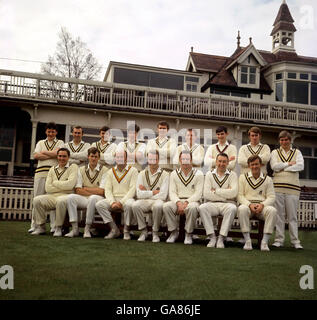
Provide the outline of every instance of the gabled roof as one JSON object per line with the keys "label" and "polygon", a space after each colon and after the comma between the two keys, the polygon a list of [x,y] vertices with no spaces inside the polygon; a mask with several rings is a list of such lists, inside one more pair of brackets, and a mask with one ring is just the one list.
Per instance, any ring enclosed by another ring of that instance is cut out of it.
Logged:
{"label": "gabled roof", "polygon": [[223,67],[227,62],[227,57],[212,55],[204,54],[200,53],[190,52],[190,57],[192,61],[197,72],[203,71],[207,72],[218,73]]}

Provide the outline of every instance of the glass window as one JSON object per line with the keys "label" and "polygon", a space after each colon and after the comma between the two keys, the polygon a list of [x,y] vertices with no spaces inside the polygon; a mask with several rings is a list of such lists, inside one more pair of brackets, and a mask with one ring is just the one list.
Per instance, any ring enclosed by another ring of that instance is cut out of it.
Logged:
{"label": "glass window", "polygon": [[276,74],[276,80],[280,80],[283,79],[283,73],[280,73]]}
{"label": "glass window", "polygon": [[276,101],[283,101],[283,82],[278,82],[280,83],[276,83],[276,88],[275,92],[276,96]]}
{"label": "glass window", "polygon": [[248,73],[248,67],[242,67],[241,70],[242,73]]}
{"label": "glass window", "polygon": [[150,87],[162,88],[178,90],[183,90],[184,86],[184,76],[182,76],[170,74],[157,73],[151,72],[150,75]]}
{"label": "glass window", "polygon": [[186,76],[186,81],[198,83],[199,82],[199,78]]}
{"label": "glass window", "polygon": [[287,102],[297,103],[304,104],[308,104],[308,83],[306,82],[292,81],[287,81]]}
{"label": "glass window", "polygon": [[317,75],[315,74],[312,75],[312,80],[315,81],[317,81]]}
{"label": "glass window", "polygon": [[300,179],[306,179],[317,180],[317,159],[311,158],[304,158],[304,170],[300,172]]}
{"label": "glass window", "polygon": [[116,83],[127,84],[143,86],[149,86],[149,73],[144,71],[127,69],[121,68],[115,68],[114,71],[114,82]]}
{"label": "glass window", "polygon": [[247,93],[235,92],[231,92],[231,96],[242,97],[248,98],[248,94]]}
{"label": "glass window", "polygon": [[288,73],[288,78],[292,79],[296,79],[296,73]]}
{"label": "glass window", "polygon": [[307,156],[311,157],[312,155],[312,153],[313,149],[309,147],[300,147],[299,149],[301,152],[303,156]]}
{"label": "glass window", "polygon": [[317,83],[311,83],[311,105],[317,105]]}
{"label": "glass window", "polygon": [[308,80],[308,74],[300,74],[300,79],[304,80]]}
{"label": "glass window", "polygon": [[256,75],[254,74],[250,74],[249,79],[249,83],[251,84],[255,84],[256,82]]}
{"label": "glass window", "polygon": [[6,161],[10,162],[11,161],[12,153],[12,149],[1,149],[0,147],[0,157],[1,161]]}
{"label": "glass window", "polygon": [[197,85],[191,84],[186,84],[186,91],[195,92],[197,92]]}
{"label": "glass window", "polygon": [[247,83],[248,78],[248,74],[241,73],[241,83],[247,84],[248,82]]}
{"label": "glass window", "polygon": [[219,89],[215,90],[214,89],[214,94],[222,95],[226,95],[229,96],[230,95],[230,91],[223,90]]}

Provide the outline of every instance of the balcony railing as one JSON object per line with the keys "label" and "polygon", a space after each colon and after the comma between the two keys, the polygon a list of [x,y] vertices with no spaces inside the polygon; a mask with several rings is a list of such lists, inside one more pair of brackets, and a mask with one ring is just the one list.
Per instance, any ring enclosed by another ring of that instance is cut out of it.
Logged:
{"label": "balcony railing", "polygon": [[306,128],[317,128],[317,107],[276,102],[261,102],[249,99],[198,93],[193,93],[145,87],[141,87],[103,82],[54,77],[45,75],[5,70],[0,70],[0,96],[9,96],[48,101],[58,101],[66,104],[70,102],[74,103],[99,106],[122,107],[139,110],[143,112],[157,112],[191,117],[238,121]]}

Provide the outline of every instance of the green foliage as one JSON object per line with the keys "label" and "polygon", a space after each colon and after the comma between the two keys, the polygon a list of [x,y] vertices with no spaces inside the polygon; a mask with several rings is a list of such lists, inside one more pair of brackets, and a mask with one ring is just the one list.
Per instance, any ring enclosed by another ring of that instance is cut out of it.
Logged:
{"label": "green foliage", "polygon": [[302,265],[310,265],[317,271],[317,232],[299,232],[305,250],[297,251],[291,247],[288,239],[284,248],[274,249],[269,252],[262,252],[257,248],[250,252],[243,251],[241,245],[236,242],[226,249],[207,248],[205,241],[200,241],[189,247],[181,243],[171,244],[162,243],[154,244],[150,241],[141,244],[135,240],[125,241],[121,239],[105,240],[101,237],[89,239],[77,238],[54,238],[50,235],[42,236],[31,236],[27,232],[30,223],[0,221],[0,266],[8,264],[14,267],[14,290],[0,290],[0,299],[90,299],[199,299],[207,300],[224,299],[316,299],[316,290],[300,290],[299,283],[301,276],[298,271]]}

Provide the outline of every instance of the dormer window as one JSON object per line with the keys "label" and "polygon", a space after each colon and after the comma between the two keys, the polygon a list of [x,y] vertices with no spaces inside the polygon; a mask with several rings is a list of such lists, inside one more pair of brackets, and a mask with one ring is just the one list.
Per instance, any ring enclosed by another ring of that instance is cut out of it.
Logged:
{"label": "dormer window", "polygon": [[242,66],[241,69],[241,76],[240,80],[241,84],[246,84],[255,85],[256,83],[256,67],[252,67]]}

